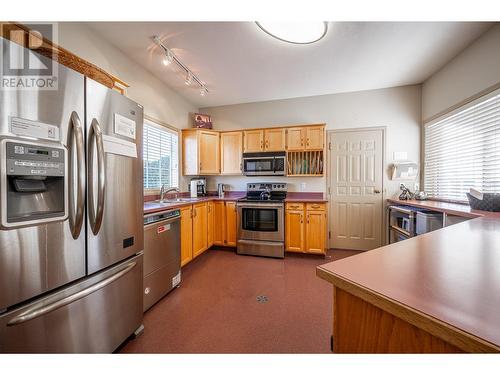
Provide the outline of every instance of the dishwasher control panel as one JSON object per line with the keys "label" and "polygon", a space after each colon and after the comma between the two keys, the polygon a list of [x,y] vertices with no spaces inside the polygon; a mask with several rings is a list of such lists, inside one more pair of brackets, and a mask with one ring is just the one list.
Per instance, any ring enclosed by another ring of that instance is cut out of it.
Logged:
{"label": "dishwasher control panel", "polygon": [[146,217],[144,217],[144,225],[146,225],[161,221],[175,218],[180,216],[180,210],[176,209],[177,210],[171,210],[155,214],[149,215]]}

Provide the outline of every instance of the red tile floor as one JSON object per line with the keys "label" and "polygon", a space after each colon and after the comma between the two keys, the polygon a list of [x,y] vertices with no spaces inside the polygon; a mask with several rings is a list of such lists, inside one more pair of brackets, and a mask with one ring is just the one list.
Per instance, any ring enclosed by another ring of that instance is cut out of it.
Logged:
{"label": "red tile floor", "polygon": [[[330,250],[326,257],[310,255],[287,254],[285,259],[276,259],[236,255],[234,250],[213,249],[206,252],[182,269],[182,285],[170,293],[144,314],[145,331],[141,336],[124,344],[118,352],[125,353],[329,353],[332,318],[332,286],[314,275],[316,266],[328,262],[359,253],[355,251],[339,250]],[[267,302],[259,303],[257,296],[267,296]]]}

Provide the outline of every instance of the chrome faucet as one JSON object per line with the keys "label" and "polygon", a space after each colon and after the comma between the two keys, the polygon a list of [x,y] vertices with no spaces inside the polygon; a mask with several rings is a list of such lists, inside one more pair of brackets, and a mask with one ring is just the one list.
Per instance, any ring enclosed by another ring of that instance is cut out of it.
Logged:
{"label": "chrome faucet", "polygon": [[176,199],[178,199],[178,194],[180,193],[179,189],[175,187],[167,189],[166,188],[165,184],[164,183],[161,187],[160,192],[160,202],[162,203],[164,200],[164,195],[168,193],[174,191],[176,192]]}

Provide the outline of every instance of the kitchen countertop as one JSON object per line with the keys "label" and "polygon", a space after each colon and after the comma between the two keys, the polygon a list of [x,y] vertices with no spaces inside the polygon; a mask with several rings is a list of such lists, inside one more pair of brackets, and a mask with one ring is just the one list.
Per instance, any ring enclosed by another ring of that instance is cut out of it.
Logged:
{"label": "kitchen countertop", "polygon": [[387,199],[388,202],[400,205],[405,205],[423,208],[436,211],[443,212],[454,215],[472,218],[483,217],[500,218],[500,212],[491,212],[471,209],[468,205],[464,204],[452,203],[436,201],[427,200],[423,201],[413,200],[409,200]]}
{"label": "kitchen countertop", "polygon": [[[245,196],[247,193],[239,192],[235,192],[233,193],[226,193],[224,197],[212,196],[211,195],[204,197],[195,198],[192,200],[185,202],[169,202],[161,203],[153,201],[148,201],[144,202],[144,214],[150,214],[164,211],[172,209],[177,209],[182,207],[187,206],[201,202],[210,201],[235,201]],[[190,198],[182,195],[181,194],[180,198]]]}
{"label": "kitchen countertop", "polygon": [[389,200],[389,202],[428,208],[475,218],[470,220],[347,258],[322,265],[317,267],[317,275],[325,280],[342,289],[350,289],[358,292],[365,296],[366,300],[376,300],[398,309],[404,309],[405,316],[414,316],[430,325],[436,326],[444,332],[450,330],[465,343],[463,347],[465,351],[500,351],[500,217],[498,213],[471,210],[468,206],[428,201],[407,201]]}
{"label": "kitchen countertop", "polygon": [[[153,200],[145,201],[144,204],[144,214],[146,215],[160,212],[172,209],[176,209],[205,201],[235,201],[245,196],[247,192],[226,192],[225,196],[221,198],[216,195],[211,195],[194,199],[186,202],[168,202],[161,204]],[[328,201],[323,197],[323,193],[307,193],[303,192],[299,193],[292,192],[287,194],[292,196],[285,199],[285,202],[295,202],[318,203],[323,203]],[[190,198],[181,192],[180,198]]]}

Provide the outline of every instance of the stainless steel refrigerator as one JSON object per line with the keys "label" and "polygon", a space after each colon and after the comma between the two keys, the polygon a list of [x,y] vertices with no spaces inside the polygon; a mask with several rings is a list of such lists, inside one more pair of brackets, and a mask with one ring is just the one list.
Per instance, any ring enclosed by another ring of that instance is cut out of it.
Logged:
{"label": "stainless steel refrigerator", "polygon": [[[143,182],[142,147],[143,108],[138,104],[90,79],[61,65],[56,65],[58,89],[0,90],[0,352],[112,352],[142,325],[143,239]],[[9,49],[9,59],[34,53],[1,38],[4,60]]]}

